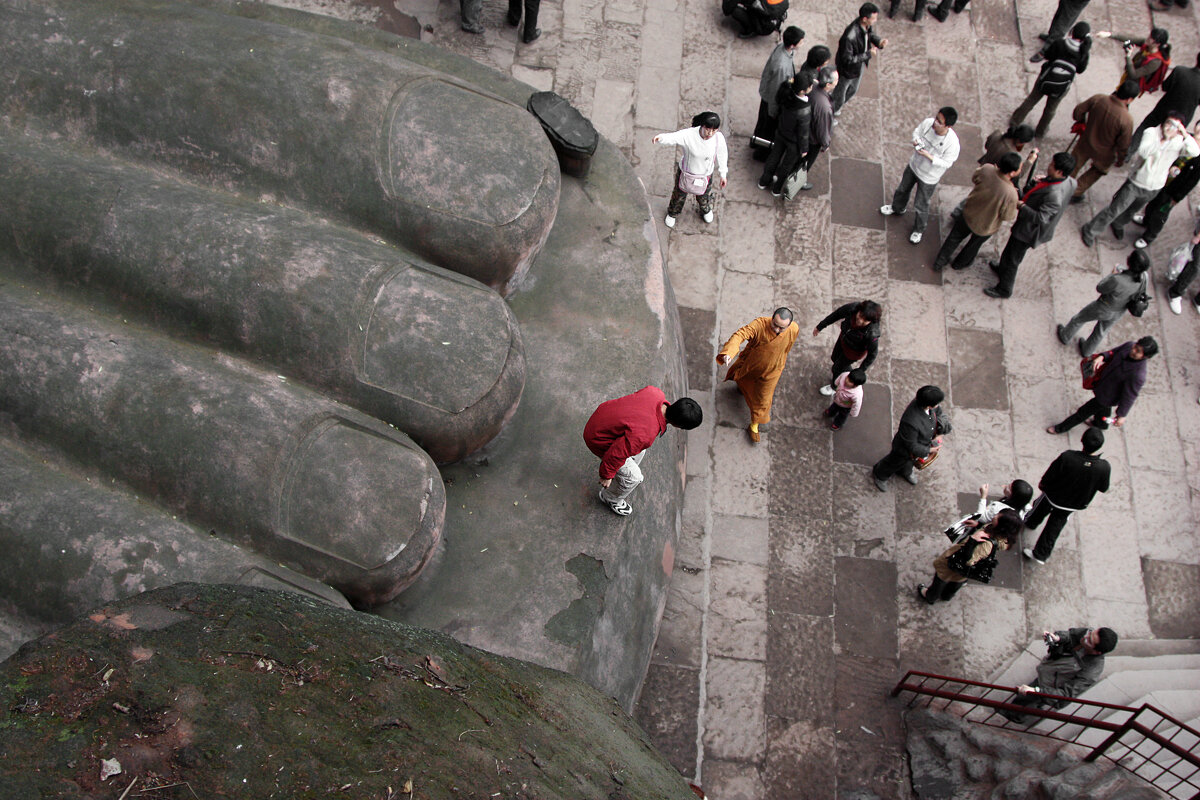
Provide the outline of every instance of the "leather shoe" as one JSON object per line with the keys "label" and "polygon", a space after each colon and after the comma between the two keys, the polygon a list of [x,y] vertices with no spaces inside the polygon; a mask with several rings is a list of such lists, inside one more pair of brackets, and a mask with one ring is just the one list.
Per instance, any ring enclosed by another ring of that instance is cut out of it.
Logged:
{"label": "leather shoe", "polygon": [[1045,55],[1039,51],[1029,58],[1029,63],[1039,63],[1045,60]]}
{"label": "leather shoe", "polygon": [[999,299],[1005,299],[1010,296],[1003,294],[997,287],[986,287],[983,291],[987,296]]}
{"label": "leather shoe", "polygon": [[1056,326],[1056,333],[1057,337],[1061,344],[1066,345],[1068,344],[1068,339],[1065,333],[1065,327],[1060,324]]}
{"label": "leather shoe", "polygon": [[1051,42],[1051,37],[1046,33],[1039,33],[1036,37],[1044,42]]}
{"label": "leather shoe", "polygon": [[1086,228],[1080,228],[1080,236],[1083,243],[1089,248],[1094,245],[1094,236],[1093,236],[1087,232]]}
{"label": "leather shoe", "polygon": [[940,22],[945,22],[949,15],[949,12],[937,7],[929,10],[930,16],[936,19]]}
{"label": "leather shoe", "polygon": [[523,38],[523,43],[530,43],[534,41],[540,37],[542,32],[541,33],[540,27],[531,32],[526,32]]}
{"label": "leather shoe", "polygon": [[916,588],[916,593],[919,599],[927,603],[932,605],[932,601],[930,601],[927,595],[927,589],[925,584],[919,583]]}
{"label": "leather shoe", "polygon": [[473,34],[484,34],[484,29],[482,25],[469,25],[464,22],[461,26],[463,31]]}
{"label": "leather shoe", "polygon": [[872,479],[874,484],[878,491],[883,492],[887,492],[887,484],[883,481],[872,474]]}
{"label": "leather shoe", "polygon": [[1084,339],[1078,338],[1076,341],[1077,346],[1080,356],[1086,359],[1090,354],[1085,351]]}
{"label": "leather shoe", "polygon": [[1124,236],[1124,232],[1123,228],[1119,228],[1114,225],[1116,224],[1110,224],[1110,230],[1117,241],[1122,241]]}
{"label": "leather shoe", "polygon": [[992,272],[998,275],[1000,274],[1000,270],[998,262],[989,260],[988,262],[988,266]]}

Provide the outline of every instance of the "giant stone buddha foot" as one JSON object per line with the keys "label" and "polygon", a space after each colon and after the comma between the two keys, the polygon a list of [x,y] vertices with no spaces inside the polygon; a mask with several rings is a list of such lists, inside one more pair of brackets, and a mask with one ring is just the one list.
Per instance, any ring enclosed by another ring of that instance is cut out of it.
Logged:
{"label": "giant stone buddha foot", "polygon": [[0,0],[0,193],[0,495],[0,592],[16,610],[0,623],[11,647],[100,603],[178,581],[237,582],[291,589],[447,632],[471,644],[573,672],[631,707],[649,659],[673,561],[682,487],[683,441],[674,430],[647,455],[636,516],[618,520],[595,502],[596,462],[580,440],[583,423],[597,403],[653,383],[676,397],[685,387],[677,316],[641,185],[620,153],[602,141],[586,180],[565,177],[537,120],[525,110],[530,88],[436,48],[344,22],[253,3],[65,0],[47,4]]}

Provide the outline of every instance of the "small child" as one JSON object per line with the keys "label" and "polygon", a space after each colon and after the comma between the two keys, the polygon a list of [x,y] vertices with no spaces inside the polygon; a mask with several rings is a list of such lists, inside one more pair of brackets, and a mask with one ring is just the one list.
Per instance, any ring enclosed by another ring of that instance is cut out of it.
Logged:
{"label": "small child", "polygon": [[835,392],[833,396],[831,405],[823,412],[823,416],[832,418],[830,428],[834,431],[840,430],[848,416],[857,417],[861,408],[863,393],[863,386],[866,381],[866,372],[860,368],[855,368],[838,376],[834,382]]}

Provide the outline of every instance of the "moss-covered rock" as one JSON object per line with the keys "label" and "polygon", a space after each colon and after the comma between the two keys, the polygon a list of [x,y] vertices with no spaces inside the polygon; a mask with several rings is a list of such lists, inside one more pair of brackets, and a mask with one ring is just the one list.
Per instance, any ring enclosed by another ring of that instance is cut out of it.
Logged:
{"label": "moss-covered rock", "polygon": [[[235,586],[180,584],[115,603],[24,647],[0,666],[0,784],[8,797],[116,797],[136,778],[133,796],[182,797],[300,798],[331,795],[361,798],[678,798],[694,798],[686,783],[649,744],[644,734],[612,701],[567,674],[468,647],[444,635],[321,604],[295,594]],[[149,796],[135,793],[162,786]]]}

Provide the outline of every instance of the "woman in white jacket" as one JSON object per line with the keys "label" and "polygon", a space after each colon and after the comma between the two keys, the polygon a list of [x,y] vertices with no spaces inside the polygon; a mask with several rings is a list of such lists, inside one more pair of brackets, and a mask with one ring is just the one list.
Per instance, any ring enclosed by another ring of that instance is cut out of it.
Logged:
{"label": "woman in white jacket", "polygon": [[673,228],[677,217],[682,210],[688,194],[695,195],[700,212],[705,222],[710,223],[714,221],[712,187],[712,178],[715,172],[719,173],[719,188],[724,188],[727,182],[728,164],[728,148],[724,137],[719,130],[721,120],[719,115],[711,111],[702,113],[693,118],[693,126],[671,133],[661,133],[652,137],[655,144],[680,145],[683,151],[676,168],[675,180],[665,221],[668,228]]}

